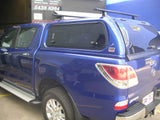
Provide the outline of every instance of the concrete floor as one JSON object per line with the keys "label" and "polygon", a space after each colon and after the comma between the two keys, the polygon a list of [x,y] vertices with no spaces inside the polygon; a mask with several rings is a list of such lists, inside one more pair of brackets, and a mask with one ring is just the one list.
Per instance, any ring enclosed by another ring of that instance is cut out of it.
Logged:
{"label": "concrete floor", "polygon": [[[27,103],[24,101],[15,96],[0,88],[0,120],[44,120],[41,112],[41,108],[40,105],[34,105]],[[158,107],[157,114],[151,117],[149,117],[145,119],[142,120],[160,120],[160,104]]]}
{"label": "concrete floor", "polygon": [[36,105],[30,104],[22,100],[15,96],[0,88],[0,120],[44,120],[41,112],[41,108],[40,105]]}

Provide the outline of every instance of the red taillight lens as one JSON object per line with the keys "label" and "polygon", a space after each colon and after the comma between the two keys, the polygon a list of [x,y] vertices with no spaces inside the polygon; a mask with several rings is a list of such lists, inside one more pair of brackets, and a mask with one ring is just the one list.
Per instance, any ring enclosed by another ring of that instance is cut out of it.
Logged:
{"label": "red taillight lens", "polygon": [[105,71],[106,73],[107,71],[107,73],[112,79],[119,80],[128,80],[128,68],[126,67],[120,67],[112,66],[102,65],[102,66]]}
{"label": "red taillight lens", "polygon": [[97,63],[96,66],[100,72],[110,83],[119,88],[124,89],[131,87],[132,87],[138,84],[138,80],[136,74],[136,73],[132,67],[127,65],[113,65],[105,64]]}

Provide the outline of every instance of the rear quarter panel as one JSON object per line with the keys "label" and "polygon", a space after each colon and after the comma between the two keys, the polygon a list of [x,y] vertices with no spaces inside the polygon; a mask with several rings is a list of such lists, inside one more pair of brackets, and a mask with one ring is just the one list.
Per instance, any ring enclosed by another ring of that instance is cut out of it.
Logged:
{"label": "rear quarter panel", "polygon": [[39,58],[39,62],[36,67],[36,81],[37,81],[48,78],[57,80],[67,91],[72,97],[82,115],[99,120],[104,120],[107,118],[111,120],[114,119],[116,112],[113,107],[114,107],[115,103],[120,100],[125,100],[127,97],[127,90],[120,90],[112,86],[98,71],[95,65],[97,63],[123,64],[125,63],[125,61],[120,59],[118,60],[113,58],[99,57],[87,55],[65,53],[59,52],[50,52],[40,51],[42,52],[38,52],[37,57],[38,55],[37,61]]}

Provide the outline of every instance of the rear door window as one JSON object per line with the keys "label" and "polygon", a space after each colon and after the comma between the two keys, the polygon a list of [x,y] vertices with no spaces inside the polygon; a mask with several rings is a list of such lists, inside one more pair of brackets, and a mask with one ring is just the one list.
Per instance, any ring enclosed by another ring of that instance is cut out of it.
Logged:
{"label": "rear door window", "polygon": [[104,48],[107,43],[107,39],[105,29],[104,24],[100,23],[84,23],[82,24],[76,24],[58,25],[53,25],[49,28],[48,35],[46,43],[48,47],[56,47],[71,48],[84,49],[88,49],[99,50]]}

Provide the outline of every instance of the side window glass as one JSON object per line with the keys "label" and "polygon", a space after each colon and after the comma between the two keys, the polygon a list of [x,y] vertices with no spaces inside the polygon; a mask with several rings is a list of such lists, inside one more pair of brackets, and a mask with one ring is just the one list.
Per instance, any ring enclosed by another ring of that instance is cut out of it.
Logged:
{"label": "side window glass", "polygon": [[1,46],[0,47],[8,48],[12,47],[15,39],[16,39],[16,34],[17,36],[18,29],[13,29],[9,31],[4,35],[3,35],[1,39],[0,38]]}
{"label": "side window glass", "polygon": [[104,25],[101,23],[82,23],[84,24],[79,24],[61,25],[55,25],[51,26],[48,32],[48,35],[46,43],[48,47],[58,47],[71,48],[84,49],[99,50],[104,48],[107,43],[106,33]]}
{"label": "side window glass", "polygon": [[33,27],[27,27],[23,28],[23,26],[20,31],[18,36],[17,37],[15,44],[15,47],[18,48],[28,48],[29,47],[31,43],[34,38],[35,34],[37,30],[37,28]]}

